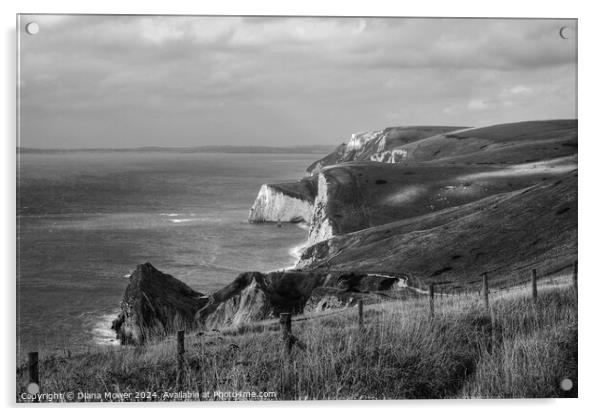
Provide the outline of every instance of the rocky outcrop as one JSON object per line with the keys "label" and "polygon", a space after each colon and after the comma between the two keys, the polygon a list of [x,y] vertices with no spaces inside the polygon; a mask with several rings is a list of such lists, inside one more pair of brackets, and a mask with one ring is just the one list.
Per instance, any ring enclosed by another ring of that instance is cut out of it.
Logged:
{"label": "rocky outcrop", "polygon": [[199,323],[208,328],[218,327],[224,325],[237,325],[242,323],[275,317],[282,312],[298,313],[303,310],[304,305],[314,288],[324,284],[324,275],[301,272],[286,271],[268,273],[252,272],[242,273],[229,285],[211,295],[206,306],[199,310],[196,316]]}
{"label": "rocky outcrop", "polygon": [[405,286],[405,277],[391,277],[379,275],[329,272],[324,273],[307,271],[283,271],[269,273],[249,272],[240,274],[232,283],[211,295],[207,304],[197,312],[196,318],[201,326],[208,329],[228,325],[238,325],[255,321],[277,317],[280,313],[287,312],[295,314],[312,312],[327,309],[353,305],[359,299],[365,299],[370,302],[392,297],[401,297],[409,295]]}
{"label": "rocky outcrop", "polygon": [[304,308],[304,313],[312,313],[353,306],[361,299],[366,303],[375,303],[383,300],[383,298],[401,298],[411,296],[415,294],[413,291],[407,289],[406,278],[392,277],[375,274],[348,273],[338,276],[335,281],[331,276],[329,284],[314,289]]}
{"label": "rocky outcrop", "polygon": [[359,299],[374,302],[387,298],[405,296],[405,276],[393,277],[364,273],[293,271],[284,271],[267,273],[253,272],[242,273],[230,284],[208,296],[195,291],[179,280],[154,268],[149,262],[138,266],[132,275],[121,305],[121,311],[112,327],[123,344],[142,344],[150,339],[162,337],[181,329],[214,328],[252,322],[276,317],[283,312],[299,314],[352,305]]}
{"label": "rocky outcrop", "polygon": [[313,204],[316,193],[316,184],[315,178],[306,178],[300,181],[291,183],[271,184],[265,184],[261,187],[257,197],[250,211],[248,220],[252,223],[273,222],[303,222],[309,224],[311,221],[313,209]]}
{"label": "rocky outcrop", "polygon": [[121,312],[113,322],[112,327],[122,344],[141,344],[154,337],[161,337],[180,329],[190,328],[196,325],[194,320],[196,312],[207,303],[208,299],[201,293],[195,291],[184,283],[167,274],[162,273],[147,262],[137,266],[135,271],[130,277],[121,305]]}

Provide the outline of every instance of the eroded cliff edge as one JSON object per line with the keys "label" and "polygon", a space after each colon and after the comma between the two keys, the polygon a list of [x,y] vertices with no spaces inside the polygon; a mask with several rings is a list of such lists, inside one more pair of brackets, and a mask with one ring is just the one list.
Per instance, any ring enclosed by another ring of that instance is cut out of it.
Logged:
{"label": "eroded cliff edge", "polygon": [[250,210],[248,221],[252,223],[275,222],[291,222],[295,223],[302,222],[309,224],[311,221],[313,210],[313,203],[317,192],[316,185],[316,179],[309,177],[296,182],[273,184],[263,184]]}

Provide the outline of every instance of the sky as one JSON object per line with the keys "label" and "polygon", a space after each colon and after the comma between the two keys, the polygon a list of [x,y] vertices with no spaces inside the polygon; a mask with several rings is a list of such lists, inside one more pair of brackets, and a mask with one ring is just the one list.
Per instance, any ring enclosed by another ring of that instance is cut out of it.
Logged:
{"label": "sky", "polygon": [[[394,126],[423,125],[479,126],[534,119],[576,118],[577,28],[576,20],[542,20],[272,17],[96,16],[22,15],[19,25],[19,54],[20,146],[44,148],[108,148],[152,146],[251,145],[283,146],[342,143],[353,133]],[[26,34],[25,25],[31,21],[39,24],[38,34]]]}

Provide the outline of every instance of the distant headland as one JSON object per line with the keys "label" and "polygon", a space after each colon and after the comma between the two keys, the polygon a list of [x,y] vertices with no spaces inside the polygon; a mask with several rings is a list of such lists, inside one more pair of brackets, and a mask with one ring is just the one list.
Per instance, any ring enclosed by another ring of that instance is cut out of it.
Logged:
{"label": "distant headland", "polygon": [[284,154],[289,153],[318,154],[322,154],[332,149],[332,145],[310,145],[288,146],[247,146],[225,145],[205,145],[207,146],[184,147],[173,147],[151,146],[128,148],[41,148],[17,147],[17,153],[59,154],[64,153],[87,152],[98,153],[115,152],[113,153],[126,152],[158,152],[181,153],[255,153]]}

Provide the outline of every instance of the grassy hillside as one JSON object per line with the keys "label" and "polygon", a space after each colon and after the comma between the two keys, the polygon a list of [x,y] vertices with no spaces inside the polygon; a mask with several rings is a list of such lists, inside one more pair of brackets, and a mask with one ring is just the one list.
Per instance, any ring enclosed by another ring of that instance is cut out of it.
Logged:
{"label": "grassy hillside", "polygon": [[[434,128],[430,127],[392,128],[356,135],[347,148],[340,147],[332,154],[310,166],[310,171],[325,165],[319,172],[324,176],[328,195],[319,208],[319,218],[315,218],[318,226],[328,220],[333,235],[341,235],[462,205],[493,195],[525,188],[577,169],[577,120],[548,120],[523,122],[468,129],[449,131],[450,127]],[[381,163],[369,159],[382,153],[385,149],[399,151],[401,156],[396,156],[397,163]],[[305,188],[297,184],[294,188]]]}
{"label": "grassy hillside", "polygon": [[[186,366],[183,391],[206,392],[206,400],[220,400],[213,391],[275,392],[277,399],[381,399],[501,397],[577,397],[577,294],[566,285],[541,287],[538,301],[534,306],[523,289],[491,296],[491,313],[486,311],[475,294],[461,297],[450,296],[436,299],[436,316],[429,319],[427,301],[423,298],[373,305],[366,308],[364,330],[358,328],[355,308],[313,319],[300,318],[293,322],[293,335],[301,342],[294,346],[290,361],[283,356],[280,335],[276,325],[269,323],[244,326],[207,334],[187,333],[185,358]],[[41,357],[41,391],[120,393],[143,391],[157,393],[155,399],[172,400],[169,395],[176,392],[176,355],[174,338],[141,347],[91,351],[82,355]],[[26,367],[20,364],[17,373],[17,393],[24,391],[26,384]],[[569,377],[574,383],[573,389],[567,392],[559,388],[560,381]]]}
{"label": "grassy hillside", "polygon": [[577,167],[576,158],[566,157],[538,163],[506,166],[450,165],[421,165],[387,164],[372,162],[355,162],[339,164],[322,170],[328,183],[328,204],[326,208],[326,214],[333,225],[335,234],[343,234],[426,214],[475,201],[493,195],[525,188],[563,174]]}
{"label": "grassy hillside", "polygon": [[313,203],[317,192],[317,181],[315,176],[307,177],[295,182],[278,183],[274,184],[269,184],[270,187],[277,190],[285,195],[307,201]]}
{"label": "grassy hillside", "polygon": [[331,153],[308,167],[307,172],[316,173],[319,168],[345,162],[370,160],[373,155],[392,149],[403,150],[403,157],[400,163],[409,164],[424,162],[485,165],[490,164],[509,164],[526,163],[568,156],[576,154],[578,145],[577,119],[551,120],[531,121],[503,124],[479,128],[469,128],[437,126],[391,127],[378,132],[370,132],[357,135],[360,139],[364,136],[371,138],[361,148],[355,149],[342,144]]}
{"label": "grassy hillside", "polygon": [[465,130],[460,132],[440,134],[407,144],[402,146],[408,153],[403,163],[411,163],[428,161],[467,164],[506,164],[527,163],[572,155],[577,153],[577,120],[546,120],[512,123]]}
{"label": "grassy hillside", "polygon": [[473,280],[485,271],[489,272],[494,280],[506,281],[511,277],[515,279],[522,277],[505,275],[508,270],[528,270],[530,265],[549,268],[567,266],[577,256],[577,172],[575,171],[552,180],[546,180],[532,187],[486,198],[461,206],[332,238],[308,248],[303,254],[300,265],[308,269],[326,268],[330,270],[379,271],[394,273],[405,273],[424,283],[448,281],[465,282]]}
{"label": "grassy hillside", "polygon": [[354,161],[363,161],[370,160],[371,156],[377,153],[389,150],[433,136],[460,129],[463,127],[441,126],[408,126],[404,127],[389,127],[380,131],[360,133],[346,143],[339,145],[333,152],[318,160],[309,166],[306,171],[311,174],[316,173],[320,168],[339,163]]}
{"label": "grassy hillside", "polygon": [[402,146],[408,153],[403,163],[412,163],[428,161],[468,164],[488,164],[492,163],[501,164],[525,163],[567,156],[577,153],[577,120],[545,120],[503,124],[436,135]]}

